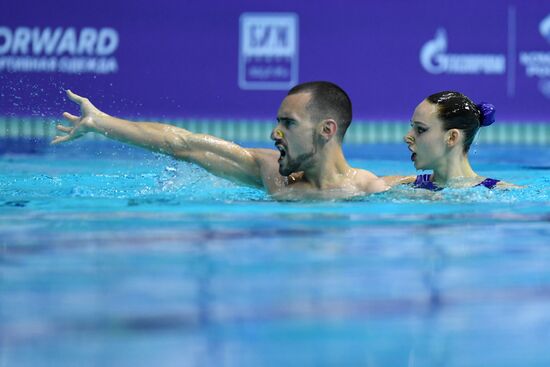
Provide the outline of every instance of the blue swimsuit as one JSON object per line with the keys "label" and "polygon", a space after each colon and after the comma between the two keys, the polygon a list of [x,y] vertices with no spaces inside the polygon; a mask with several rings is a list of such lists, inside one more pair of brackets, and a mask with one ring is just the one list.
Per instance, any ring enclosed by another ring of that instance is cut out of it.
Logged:
{"label": "blue swimsuit", "polygon": [[[423,174],[417,176],[415,181],[412,186],[415,188],[428,189],[426,190],[437,191],[444,189],[438,186],[434,183],[430,181],[431,174]],[[478,184],[473,186],[475,187],[479,186],[483,186],[489,189],[495,188],[497,184],[500,180],[493,179],[491,178],[487,178]]]}

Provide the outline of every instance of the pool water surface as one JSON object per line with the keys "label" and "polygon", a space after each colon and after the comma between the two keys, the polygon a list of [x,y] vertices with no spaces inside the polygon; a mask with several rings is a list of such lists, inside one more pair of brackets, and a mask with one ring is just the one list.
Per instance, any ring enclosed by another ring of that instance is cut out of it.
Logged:
{"label": "pool water surface", "polygon": [[[259,190],[241,187],[208,174],[193,165],[125,148],[77,150],[74,146],[40,155],[0,155],[0,366],[516,366],[549,366],[550,360],[550,155],[548,147],[523,147],[479,146],[471,162],[478,173],[527,186],[522,190],[446,189],[436,194],[402,187],[384,193],[346,201],[306,202],[276,202]],[[381,174],[414,174],[404,148],[390,145],[354,148],[348,152],[352,164]]]}

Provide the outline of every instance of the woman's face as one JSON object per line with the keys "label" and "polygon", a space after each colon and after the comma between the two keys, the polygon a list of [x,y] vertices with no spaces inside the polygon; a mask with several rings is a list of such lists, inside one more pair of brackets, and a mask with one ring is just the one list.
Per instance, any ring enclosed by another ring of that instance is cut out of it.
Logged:
{"label": "woman's face", "polygon": [[425,100],[417,106],[411,120],[411,128],[404,138],[404,139],[412,153],[411,158],[417,170],[433,170],[439,168],[445,164],[445,159],[448,149],[446,142],[446,131],[443,130],[441,121],[438,117],[437,105],[431,103]]}

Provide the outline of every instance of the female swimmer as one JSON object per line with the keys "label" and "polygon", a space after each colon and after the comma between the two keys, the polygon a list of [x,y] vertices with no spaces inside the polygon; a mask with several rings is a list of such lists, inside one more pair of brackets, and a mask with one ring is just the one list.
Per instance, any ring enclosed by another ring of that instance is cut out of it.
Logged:
{"label": "female swimmer", "polygon": [[488,103],[475,104],[467,97],[461,93],[450,91],[444,91],[429,96],[416,107],[411,122],[411,130],[403,137],[411,152],[411,158],[417,170],[433,170],[432,174],[423,174],[416,176],[388,176],[383,179],[390,185],[409,183],[414,187],[436,191],[446,187],[460,187],[483,186],[491,189],[497,187],[514,187],[497,179],[483,177],[479,175],[472,169],[468,157],[468,151],[480,127],[490,126],[495,120],[495,109],[493,105]]}

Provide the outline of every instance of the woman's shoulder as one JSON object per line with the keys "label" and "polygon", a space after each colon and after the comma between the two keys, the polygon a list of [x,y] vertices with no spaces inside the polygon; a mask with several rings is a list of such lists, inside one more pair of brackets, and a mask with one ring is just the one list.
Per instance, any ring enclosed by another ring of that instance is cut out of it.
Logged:
{"label": "woman's shoulder", "polygon": [[484,178],[483,180],[476,185],[474,186],[483,186],[490,189],[514,189],[523,188],[526,186],[521,186],[517,185],[497,179],[489,178]]}
{"label": "woman's shoulder", "polygon": [[498,181],[498,182],[495,187],[495,188],[500,189],[517,189],[524,188],[527,186],[523,186],[510,183],[502,181]]}

